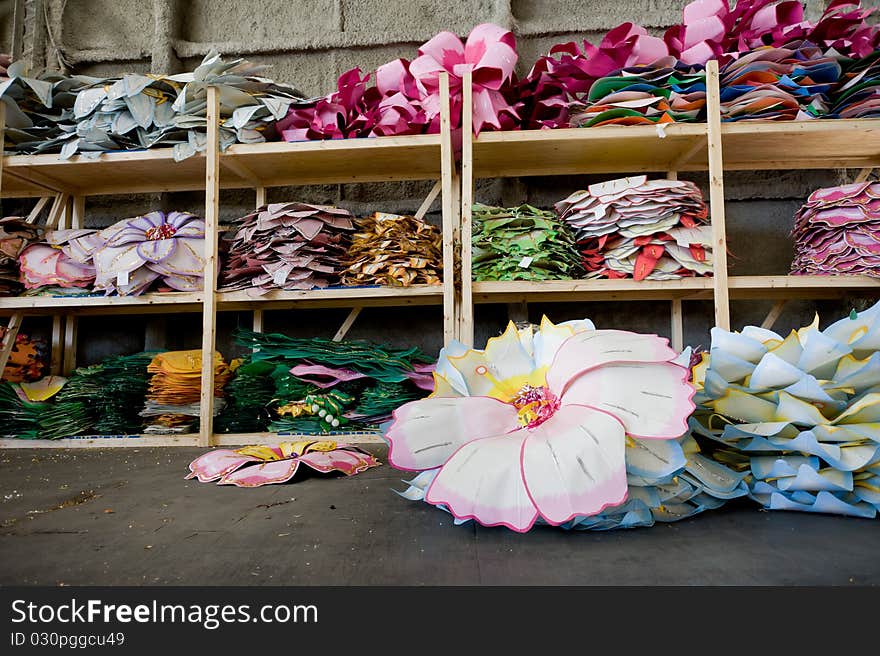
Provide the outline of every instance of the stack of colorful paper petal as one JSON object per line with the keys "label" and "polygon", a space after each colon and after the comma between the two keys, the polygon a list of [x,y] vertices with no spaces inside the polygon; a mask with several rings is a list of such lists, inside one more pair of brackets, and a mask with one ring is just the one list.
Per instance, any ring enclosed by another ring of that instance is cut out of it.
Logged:
{"label": "stack of colorful paper petal", "polygon": [[305,290],[338,284],[349,241],[349,234],[354,228],[350,212],[339,208],[294,202],[270,204],[237,220],[228,240],[228,252],[219,278],[223,289],[247,289],[256,295],[264,294],[273,289]]}
{"label": "stack of colorful paper petal", "polygon": [[[148,367],[148,371],[153,374],[144,408],[140,414],[152,422],[144,432],[183,432],[192,428],[195,420],[199,417],[201,388],[201,350],[162,352],[153,358]],[[219,352],[215,352],[213,365],[214,371],[215,415],[224,408],[223,389],[233,373]]]}
{"label": "stack of colorful paper petal", "polygon": [[79,402],[59,401],[57,395],[68,379],[58,376],[48,376],[33,382],[12,383],[0,382],[0,434],[21,439],[58,439],[76,435],[90,427],[92,421],[84,404]]}
{"label": "stack of colorful paper petal", "polygon": [[20,281],[20,271],[18,262],[21,254],[30,244],[35,242],[40,238],[41,230],[17,216],[0,218],[0,296],[8,296],[15,295],[21,291],[23,287]]}
{"label": "stack of colorful paper petal", "polygon": [[697,275],[708,275],[712,273],[711,228],[707,224],[708,210],[698,187],[693,182],[658,179],[649,181],[646,176],[636,176],[595,184],[559,202],[555,206],[560,218],[576,232],[578,248],[588,277],[626,278],[664,280]]}
{"label": "stack of colorful paper petal", "polygon": [[[46,367],[47,353],[48,349],[45,340],[32,337],[22,333],[18,333],[5,368],[0,379],[13,383],[34,381],[41,377]],[[0,326],[0,340],[1,342],[6,331],[6,327]]]}
{"label": "stack of colorful paper petal", "polygon": [[589,127],[607,125],[631,125],[697,121],[705,118],[706,91],[705,74],[701,67],[691,67],[681,64],[671,57],[665,57],[652,64],[625,68],[607,77],[601,78],[593,83],[584,103],[573,103],[568,110],[571,114],[570,123],[572,127]]}
{"label": "stack of colorful paper petal", "polygon": [[123,220],[97,233],[102,243],[94,250],[93,257],[97,275],[94,289],[122,295],[137,295],[143,293],[155,282],[160,291],[198,291],[203,287],[205,220],[185,212],[154,212],[141,216]]}
{"label": "stack of colorful paper petal", "polygon": [[235,335],[238,344],[257,350],[250,356],[254,362],[245,366],[247,373],[267,377],[273,381],[271,431],[304,433],[361,430],[385,421],[395,409],[407,401],[423,396],[432,386],[430,358],[416,348],[398,350],[362,341],[332,341],[319,338],[297,339],[278,334],[266,334],[241,331]]}
{"label": "stack of colorful paper petal", "polygon": [[817,317],[813,324],[783,337],[769,330],[748,326],[740,334],[712,328],[712,349],[695,371],[699,405],[692,422],[694,432],[721,443],[715,459],[740,465],[751,474],[747,479],[752,498],[768,508],[874,517],[880,505],[880,364],[880,303],[863,312],[853,314],[820,331]]}
{"label": "stack of colorful paper petal", "polygon": [[828,112],[829,94],[837,84],[841,74],[841,67],[836,53],[825,54],[820,48],[808,42],[797,42],[783,48],[761,47],[729,62],[720,72],[720,92],[722,119],[728,121],[751,120],[781,120],[812,119]]}
{"label": "stack of colorful paper petal", "polygon": [[880,276],[880,183],[863,182],[822,189],[813,192],[795,216],[795,223],[792,235],[795,239],[795,256],[791,268],[793,274],[852,274]]}
{"label": "stack of colorful paper petal", "polygon": [[845,70],[839,84],[834,91],[830,100],[830,108],[824,118],[875,118],[880,116],[880,50],[862,59],[851,60],[845,64]]}
{"label": "stack of colorful paper petal", "polygon": [[583,273],[575,246],[574,236],[569,228],[550,211],[541,210],[527,204],[514,208],[492,207],[478,204],[473,207],[474,228],[472,242],[473,264],[473,279],[478,281],[571,279],[580,277]]}
{"label": "stack of colorful paper petal", "polygon": [[276,388],[272,374],[277,366],[269,361],[254,361],[249,355],[234,371],[232,378],[225,387],[226,404],[215,420],[215,430],[220,433],[245,433],[266,431],[270,421],[270,404],[275,396]]}
{"label": "stack of colorful paper petal", "polygon": [[22,279],[27,289],[38,289],[42,287],[80,288],[89,288],[95,280],[96,273],[93,261],[94,252],[104,241],[95,230],[78,230],[49,231],[45,236],[45,243],[31,244],[18,256]]}
{"label": "stack of colorful paper petal", "polygon": [[347,285],[371,285],[408,286],[414,284],[440,284],[442,273],[442,234],[437,227],[414,217],[377,212],[369,217],[355,220],[357,230],[348,251],[348,266],[342,277],[342,282]]}

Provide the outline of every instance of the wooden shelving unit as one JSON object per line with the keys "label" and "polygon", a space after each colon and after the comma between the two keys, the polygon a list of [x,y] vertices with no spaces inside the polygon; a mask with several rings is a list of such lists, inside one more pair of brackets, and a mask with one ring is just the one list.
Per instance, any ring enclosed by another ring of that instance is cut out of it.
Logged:
{"label": "wooden shelving unit", "polygon": [[[0,157],[0,198],[40,198],[32,218],[51,201],[49,224],[60,227],[83,227],[85,198],[98,195],[201,190],[205,192],[206,249],[205,288],[210,291],[195,293],[151,293],[136,297],[24,297],[0,298],[0,316],[8,316],[13,338],[24,317],[52,315],[53,321],[53,361],[62,361],[65,374],[75,367],[76,321],[79,316],[102,314],[202,313],[202,361],[210,364],[215,347],[216,314],[222,311],[252,311],[254,330],[262,330],[264,311],[318,308],[350,308],[350,314],[333,338],[342,339],[363,307],[442,306],[444,342],[456,336],[456,304],[453,267],[454,236],[458,219],[458,182],[453,161],[447,77],[441,77],[441,130],[440,134],[292,143],[237,144],[220,153],[218,140],[219,104],[217,89],[209,88],[207,152],[175,163],[171,149],[108,153],[95,157],[76,156],[64,162],[55,154]],[[441,202],[445,275],[441,285],[417,285],[409,288],[343,287],[306,291],[276,291],[257,297],[246,291],[217,292],[215,267],[219,234],[219,191],[226,188],[254,188],[257,208],[266,203],[266,189],[274,186],[391,181],[395,180],[435,180],[436,184],[415,215],[424,216],[438,197]],[[201,397],[201,432],[194,435],[89,436],[49,441],[0,439],[0,447],[196,446],[276,443],[302,436],[266,434],[229,435],[213,433],[213,371],[203,366]],[[345,438],[357,442],[381,441],[377,434],[366,432]],[[3,106],[0,102],[0,154],[2,150]]]}
{"label": "wooden shelving unit", "polygon": [[[861,169],[858,179],[865,179],[873,167],[880,167],[880,119],[720,123],[718,64],[712,60],[707,67],[707,123],[654,126],[603,127],[533,131],[488,132],[472,138],[468,79],[465,83],[462,177],[461,240],[460,340],[473,344],[473,305],[500,302],[522,305],[529,302],[638,301],[670,301],[670,332],[674,348],[683,347],[683,301],[712,300],[715,306],[715,325],[730,329],[729,300],[759,299],[776,301],[764,325],[778,318],[783,302],[792,299],[833,299],[849,295],[880,296],[880,280],[864,276],[727,276],[723,178],[725,171],[846,168]],[[707,171],[709,175],[709,206],[712,219],[715,263],[714,276],[665,281],[605,280],[571,280],[528,282],[472,281],[471,243],[475,179],[485,178],[593,174],[661,173],[674,180],[682,171]]]}

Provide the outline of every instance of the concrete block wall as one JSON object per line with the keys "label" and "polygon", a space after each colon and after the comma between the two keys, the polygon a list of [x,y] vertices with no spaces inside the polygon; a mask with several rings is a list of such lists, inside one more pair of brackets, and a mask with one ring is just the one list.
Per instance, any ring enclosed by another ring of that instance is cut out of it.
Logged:
{"label": "concrete block wall", "polygon": [[[115,75],[129,71],[177,72],[193,68],[211,50],[271,66],[268,76],[292,84],[310,96],[331,92],[340,73],[359,65],[365,72],[397,57],[414,58],[419,45],[443,29],[465,36],[474,25],[490,20],[515,31],[520,55],[518,74],[525,75],[535,59],[557,42],[589,40],[595,43],[610,29],[625,21],[635,21],[657,35],[679,20],[685,0],[453,0],[446,2],[413,0],[27,0],[46,4],[45,36],[32,53],[35,63],[64,64],[72,71],[92,75]],[[732,274],[786,273],[793,249],[787,235],[794,210],[814,188],[847,181],[847,172],[831,170],[803,172],[780,171],[731,174],[725,178]],[[339,204],[358,214],[376,210],[414,212],[429,189],[430,183],[409,182],[380,185],[326,185],[270,190],[270,200],[301,199],[306,201]],[[440,347],[439,312],[434,309],[366,310],[350,335],[401,344],[416,343],[433,352]],[[541,311],[556,319],[590,316],[600,325],[669,334],[667,303],[533,305],[530,318],[539,320]],[[513,205],[525,201],[545,207],[600,177],[526,179],[478,182],[477,201]],[[200,211],[204,200],[198,193],[92,199],[87,204],[87,225],[102,226],[124,217],[158,208]],[[130,333],[131,322],[123,318],[112,321],[83,320],[80,361],[91,362],[115,348],[133,350],[140,338]],[[343,311],[311,311],[306,314],[268,313],[267,328],[298,334],[331,334],[345,316]],[[784,330],[809,321],[818,308],[827,322],[850,308],[848,303],[794,303],[776,326]],[[707,346],[713,311],[709,303],[686,303],[686,342]],[[503,328],[506,306],[478,307],[477,343]],[[197,347],[199,325],[194,316],[168,329],[168,348]],[[254,194],[246,191],[229,191],[222,194],[222,218],[228,219],[251,210]],[[733,304],[734,327],[762,321],[770,302]],[[237,325],[248,325],[248,315],[223,315],[219,323],[221,350],[230,351],[229,332]],[[0,38],[8,34],[12,19],[11,0],[0,0]],[[822,13],[823,0],[806,0],[807,15],[814,19]],[[864,5],[880,6],[880,0],[866,0]],[[692,178],[705,186],[705,176]],[[429,218],[437,221],[437,205]]]}

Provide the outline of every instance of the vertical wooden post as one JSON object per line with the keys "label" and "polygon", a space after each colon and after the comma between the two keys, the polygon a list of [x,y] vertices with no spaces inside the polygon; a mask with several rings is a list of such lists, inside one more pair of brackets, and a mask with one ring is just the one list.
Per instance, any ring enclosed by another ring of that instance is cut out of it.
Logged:
{"label": "vertical wooden post", "polygon": [[684,347],[683,322],[683,311],[681,299],[673,299],[671,302],[671,346],[677,352],[681,352]]}
{"label": "vertical wooden post", "polygon": [[267,195],[265,187],[261,186],[255,189],[256,195],[256,205],[255,209],[258,209],[266,204]]}
{"label": "vertical wooden post", "polygon": [[473,346],[474,334],[474,308],[472,290],[472,210],[474,198],[473,155],[473,107],[472,76],[470,71],[465,71],[462,83],[463,102],[462,113],[462,153],[461,176],[461,226],[460,230],[461,260],[461,316],[460,341],[468,346]]}
{"label": "vertical wooden post", "polygon": [[76,367],[77,343],[77,318],[74,316],[65,316],[64,344],[62,374],[68,376],[73,372]]}
{"label": "vertical wooden post", "polygon": [[707,116],[708,138],[710,211],[713,239],[715,325],[726,330],[730,330],[730,318],[725,217],[725,201],[723,181],[723,166],[720,107],[720,89],[718,60],[712,60],[707,63],[706,71],[707,83]]}
{"label": "vertical wooden post", "polygon": [[453,222],[455,213],[453,207],[453,167],[454,155],[452,146],[449,87],[449,76],[444,71],[440,76],[440,106],[442,207],[443,263],[443,322],[444,344],[448,345],[455,336],[455,299]]}
{"label": "vertical wooden post", "polygon": [[77,195],[72,197],[72,214],[71,227],[75,229],[80,229],[84,227],[85,223],[85,197],[81,195]]}
{"label": "vertical wooden post", "polygon": [[[3,170],[3,163],[5,152],[5,128],[6,106],[4,101],[0,97],[0,204],[2,204],[2,192]],[[0,216],[4,216],[1,213]]]}
{"label": "vertical wooden post", "polygon": [[63,351],[63,317],[57,314],[53,316],[50,361],[50,374],[55,375],[59,375],[62,369]]}
{"label": "vertical wooden post", "polygon": [[[263,309],[254,309],[252,315],[252,330],[255,332],[262,333],[264,329],[264,313]],[[266,188],[262,186],[255,188],[256,195],[255,202],[255,209],[259,209],[267,204],[267,197]],[[254,351],[259,350],[255,348]]]}
{"label": "vertical wooden post", "polygon": [[219,95],[217,87],[209,86],[207,96],[207,141],[205,191],[205,257],[202,318],[203,322],[200,416],[199,442],[201,446],[211,446],[213,433],[214,385],[214,369],[213,365],[215,348],[217,267],[219,203]]}

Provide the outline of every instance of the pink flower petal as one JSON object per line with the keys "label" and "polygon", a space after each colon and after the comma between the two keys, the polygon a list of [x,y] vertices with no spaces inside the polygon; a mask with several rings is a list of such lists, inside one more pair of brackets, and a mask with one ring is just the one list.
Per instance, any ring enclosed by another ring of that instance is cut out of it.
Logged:
{"label": "pink flower petal", "polygon": [[646,335],[617,330],[596,330],[577,333],[565,341],[559,348],[547,374],[547,385],[557,396],[561,397],[569,383],[586,371],[613,362],[666,362],[675,358],[677,354],[668,346],[668,340],[654,335]]}
{"label": "pink flower petal", "polygon": [[191,473],[185,478],[197,477],[200,482],[209,482],[221,478],[225,475],[232,472],[248,463],[255,462],[261,462],[259,458],[240,454],[233,450],[223,449],[215,449],[200,456],[190,463],[189,468]]}
{"label": "pink flower petal", "polygon": [[520,454],[529,432],[522,428],[514,433],[469,442],[456,451],[441,469],[426,493],[425,500],[433,505],[445,505],[457,519],[473,519],[486,526],[504,526],[518,532],[525,532],[531,528],[538,515],[524,484],[520,464]]}
{"label": "pink flower petal", "polygon": [[297,471],[299,464],[299,459],[287,459],[254,465],[232,472],[222,477],[218,483],[222,485],[229,484],[241,487],[257,487],[268,484],[283,483],[291,479]]}
{"label": "pink flower petal", "polygon": [[327,452],[319,451],[312,451],[303,455],[299,458],[300,462],[322,473],[337,471],[349,476],[355,475],[368,469],[379,465],[378,461],[370,454],[354,447],[346,447]]}
{"label": "pink flower petal", "polygon": [[405,404],[394,412],[394,422],[385,435],[390,442],[389,459],[392,465],[400,469],[418,471],[437,467],[445,463],[456,450],[471,441],[507,433],[518,427],[517,412],[513,406],[488,397],[469,397],[447,398],[436,397],[423,399]]}
{"label": "pink flower petal", "polygon": [[688,380],[688,370],[676,364],[664,362],[654,363],[610,364],[587,371],[570,382],[561,400],[563,404],[589,405],[613,415],[625,427],[627,434],[644,439],[670,439],[679,437],[687,431],[687,419],[695,407],[692,400],[695,390]]}
{"label": "pink flower petal", "polygon": [[549,419],[532,430],[523,444],[521,459],[523,476],[529,495],[541,516],[551,524],[562,524],[578,516],[588,516],[597,514],[607,507],[621,504],[627,497],[627,485],[625,459],[625,435],[623,425],[609,414],[593,408],[575,405],[564,405]]}

